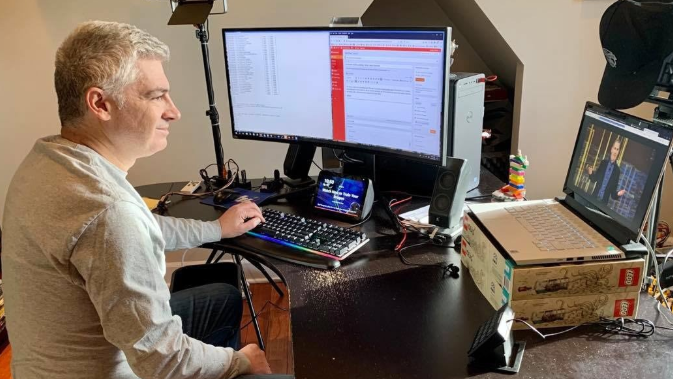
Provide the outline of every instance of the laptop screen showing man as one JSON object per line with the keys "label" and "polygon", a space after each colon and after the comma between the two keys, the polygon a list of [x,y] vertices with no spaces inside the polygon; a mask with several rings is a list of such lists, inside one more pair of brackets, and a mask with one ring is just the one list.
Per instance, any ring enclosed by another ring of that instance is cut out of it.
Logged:
{"label": "laptop screen showing man", "polygon": [[581,204],[589,208],[600,211],[636,235],[640,232],[656,186],[661,176],[670,145],[670,133],[656,132],[650,122],[609,110],[595,104],[587,103],[565,184],[565,191]]}

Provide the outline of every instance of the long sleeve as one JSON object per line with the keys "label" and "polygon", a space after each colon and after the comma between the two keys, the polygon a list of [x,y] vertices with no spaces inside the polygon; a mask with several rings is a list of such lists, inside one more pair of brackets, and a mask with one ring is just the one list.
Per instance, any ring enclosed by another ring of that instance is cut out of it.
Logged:
{"label": "long sleeve", "polygon": [[[170,294],[160,273],[158,260],[163,258],[163,243],[158,230],[148,214],[143,213],[137,204],[126,202],[119,202],[107,209],[90,224],[79,239],[70,259],[72,281],[86,290],[99,316],[105,339],[122,351],[134,373],[141,378],[197,378],[202,379],[235,377],[246,371],[250,363],[244,355],[229,348],[215,347],[189,337],[182,332],[181,318],[172,315],[169,304]],[[182,241],[179,237],[175,242],[175,246],[185,246],[186,242],[196,241],[198,233],[192,230]],[[178,224],[165,222],[164,226],[169,225],[174,229]]]}
{"label": "long sleeve", "polygon": [[162,216],[153,214],[161,230],[166,244],[165,250],[169,251],[196,247],[205,243],[219,241],[221,238],[221,227],[218,220],[207,222],[190,219],[186,219]]}
{"label": "long sleeve", "polygon": [[604,175],[605,171],[604,172],[605,168],[606,160],[602,160],[597,169],[593,170],[593,173],[589,175],[590,180],[595,181],[600,181]]}

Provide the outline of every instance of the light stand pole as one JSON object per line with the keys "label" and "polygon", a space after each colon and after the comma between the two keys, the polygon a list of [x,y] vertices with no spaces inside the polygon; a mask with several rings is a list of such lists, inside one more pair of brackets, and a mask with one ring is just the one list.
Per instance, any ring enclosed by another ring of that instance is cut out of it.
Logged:
{"label": "light stand pole", "polygon": [[196,31],[196,37],[200,41],[208,96],[209,108],[205,114],[210,118],[218,173],[215,178],[217,187],[224,185],[225,168],[224,163],[223,149],[221,141],[221,136],[219,119],[219,115],[215,103],[212,79],[212,73],[210,64],[208,43],[209,39],[209,34],[206,29],[205,24],[201,23]]}
{"label": "light stand pole", "polygon": [[220,128],[219,117],[215,102],[210,62],[208,42],[209,42],[208,17],[211,14],[223,14],[227,12],[227,1],[223,0],[223,11],[219,13],[211,13],[214,0],[170,0],[172,14],[167,25],[193,25],[197,27],[196,34],[196,38],[200,41],[205,75],[209,106],[206,114],[210,119],[214,145],[217,169],[217,174],[214,178],[216,187],[221,188],[226,182],[226,174]]}

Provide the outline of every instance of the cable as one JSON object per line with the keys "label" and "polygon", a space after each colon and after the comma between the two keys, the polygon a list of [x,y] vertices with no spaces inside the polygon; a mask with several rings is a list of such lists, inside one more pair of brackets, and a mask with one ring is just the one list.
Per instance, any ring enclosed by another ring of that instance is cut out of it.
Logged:
{"label": "cable", "polygon": [[184,267],[185,259],[185,257],[188,251],[192,249],[185,249],[182,255],[181,262],[181,267]]}
{"label": "cable", "polygon": [[666,255],[662,264],[662,272],[666,264],[668,259],[673,255],[673,249],[671,249]]}
{"label": "cable", "polygon": [[352,225],[346,228],[349,229],[350,229],[354,227],[359,226],[367,222],[370,218],[373,212],[371,210],[368,215],[363,220],[358,223]]}
{"label": "cable", "polygon": [[315,161],[314,159],[312,162],[320,171],[323,171],[323,168],[318,165]]}
{"label": "cable", "polygon": [[413,198],[410,196],[406,198],[398,201],[395,199],[391,200],[389,203],[389,207],[393,208],[392,207],[403,203],[411,200]]}
{"label": "cable", "polygon": [[669,225],[666,221],[662,220],[657,223],[656,242],[656,247],[659,248],[664,247],[665,243],[671,234],[671,229]]}
{"label": "cable", "polygon": [[437,267],[443,270],[443,275],[446,276],[458,277],[459,268],[451,263],[446,264],[442,262],[436,263],[415,263],[408,260],[402,253],[405,250],[411,248],[428,244],[434,242],[431,238],[430,240],[419,243],[398,249],[396,249],[399,257],[403,264],[411,266],[424,267]]}
{"label": "cable", "polygon": [[233,159],[229,159],[225,164],[230,168],[233,163],[236,167],[236,171],[232,173],[231,177],[229,177],[225,185],[218,189],[214,190],[211,183],[212,179],[207,173],[207,168],[208,168],[216,164],[211,164],[207,166],[199,171],[200,175],[206,184],[207,189],[206,192],[198,193],[193,193],[193,194],[181,192],[180,191],[176,192],[169,191],[169,192],[161,196],[157,205],[157,209],[161,211],[166,211],[169,198],[174,195],[179,195],[186,197],[199,198],[216,194],[225,190],[232,184],[239,173],[239,166]]}
{"label": "cable", "polygon": [[[667,298],[661,287],[660,282],[660,275],[659,268],[656,256],[656,253],[649,242],[645,236],[641,234],[641,239],[645,244],[652,259],[655,267],[656,287],[661,297],[661,300],[657,299],[656,306],[657,311],[668,324],[673,325],[673,322],[667,317],[665,313],[661,312],[660,306],[662,301],[667,305]],[[667,309],[667,313],[671,311]],[[655,294],[656,297],[656,291]]]}
{"label": "cable", "polygon": [[364,163],[363,161],[356,159],[348,157],[345,151],[342,151],[340,155],[336,153],[336,149],[332,148],[332,151],[336,158],[342,163]]}
{"label": "cable", "polygon": [[623,335],[646,338],[652,336],[658,328],[669,330],[673,330],[673,328],[659,327],[647,319],[628,319],[620,318],[612,320],[612,319],[601,318],[598,322],[587,322],[563,330],[558,332],[547,334],[543,334],[536,328],[526,321],[521,319],[515,319],[509,320],[522,323],[532,330],[543,339],[560,335],[571,331],[583,326],[599,326],[603,328],[605,332]]}
{"label": "cable", "polygon": [[243,330],[244,329],[248,326],[256,319],[263,314],[267,306],[267,305],[271,305],[276,308],[282,311],[288,312],[290,310],[277,305],[268,300],[267,300],[265,304],[262,307],[259,312],[256,313],[255,317],[252,317],[251,320],[242,326],[241,326],[239,330]]}

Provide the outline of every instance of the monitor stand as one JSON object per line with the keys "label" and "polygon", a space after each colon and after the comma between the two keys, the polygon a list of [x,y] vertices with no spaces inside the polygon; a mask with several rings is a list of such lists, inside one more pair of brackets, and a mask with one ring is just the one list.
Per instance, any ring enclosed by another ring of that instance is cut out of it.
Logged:
{"label": "monitor stand", "polygon": [[288,147],[283,165],[283,172],[287,178],[283,180],[284,184],[294,189],[305,188],[315,184],[315,181],[308,175],[312,164],[316,148],[315,145],[309,144],[290,144]]}
{"label": "monitor stand", "polygon": [[[378,155],[345,150],[347,158],[361,162],[343,162],[342,174],[367,177],[373,179],[376,192],[397,191],[404,192],[412,195],[430,197],[434,187],[434,183],[439,166],[418,162],[400,157],[385,155]],[[331,149],[323,149],[323,160],[324,164],[334,158]],[[340,154],[339,150],[335,151]]]}

